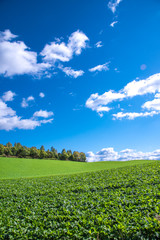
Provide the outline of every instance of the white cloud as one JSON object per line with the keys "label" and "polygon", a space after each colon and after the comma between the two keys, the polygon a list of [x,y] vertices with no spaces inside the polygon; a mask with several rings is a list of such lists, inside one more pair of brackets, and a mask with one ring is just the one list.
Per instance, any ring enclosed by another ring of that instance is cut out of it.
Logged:
{"label": "white cloud", "polygon": [[117,8],[119,4],[122,0],[111,0],[110,2],[109,0],[108,7],[114,14],[116,12],[116,8]]}
{"label": "white cloud", "polygon": [[156,98],[160,98],[160,93],[157,93],[157,95],[156,93],[154,97]]}
{"label": "white cloud", "polygon": [[109,70],[109,66],[110,62],[106,62],[105,64],[95,66],[95,67],[89,69],[90,72],[101,71],[108,71]]}
{"label": "white cloud", "polygon": [[34,101],[34,97],[33,96],[29,96],[26,100],[26,98],[23,98],[21,103],[21,107],[25,108],[29,106],[29,103],[27,102]]}
{"label": "white cloud", "polygon": [[141,113],[134,112],[130,112],[122,113],[124,112],[119,112],[115,114],[113,114],[113,118],[114,120],[117,119],[121,119],[119,120],[126,118],[124,119],[134,120],[135,118],[142,117],[146,117],[151,116],[151,117],[155,115],[160,114],[160,112],[154,111],[150,111],[152,112],[139,112]]}
{"label": "white cloud", "polygon": [[34,97],[33,96],[29,96],[27,99],[27,101],[34,101]]}
{"label": "white cloud", "polygon": [[21,103],[21,107],[25,108],[28,107],[28,104],[25,98],[23,98]]}
{"label": "white cloud", "polygon": [[87,108],[91,108],[93,111],[97,111],[98,113],[107,112],[112,108],[110,108],[107,106],[106,105],[114,101],[119,100],[121,100],[126,97],[125,96],[123,93],[119,93],[113,92],[111,89],[110,91],[103,93],[105,94],[99,95],[97,94],[99,93],[92,94],[86,102],[86,106]]}
{"label": "white cloud", "polygon": [[70,67],[64,67],[61,65],[59,65],[59,69],[61,69],[67,76],[71,77],[76,78],[83,75],[84,73],[84,71],[80,70],[75,70]]}
{"label": "white cloud", "polygon": [[104,161],[120,161],[137,160],[159,160],[160,158],[160,149],[156,150],[152,152],[148,152],[144,153],[145,152],[138,151],[131,149],[126,149],[119,152],[114,151],[114,149],[112,148],[103,148],[103,149],[95,154],[93,152],[89,152],[86,154],[88,163],[89,162]]}
{"label": "white cloud", "polygon": [[36,74],[41,72],[50,67],[51,66],[47,63],[37,63],[37,53],[32,51],[26,46],[24,42],[20,41],[10,41],[14,38],[16,38],[16,35],[14,35],[8,30],[4,31],[6,32],[1,32],[0,37],[0,74],[7,76],[19,75],[24,74]]}
{"label": "white cloud", "polygon": [[95,45],[96,48],[100,48],[103,47],[102,41],[98,41]]}
{"label": "white cloud", "polygon": [[7,104],[0,99],[0,118],[6,117],[9,116],[14,116],[15,115],[15,111],[11,109],[11,108],[7,106]]}
{"label": "white cloud", "polygon": [[5,102],[9,101],[13,101],[14,100],[14,96],[16,96],[16,94],[15,93],[11,91],[8,91],[3,94],[2,98]]}
{"label": "white cloud", "polygon": [[[122,89],[117,92],[115,92],[112,90],[108,91],[101,95],[98,95],[98,93],[92,94],[86,102],[86,107],[90,108],[93,110],[98,112],[102,116],[103,108],[106,112],[106,106],[109,112],[110,108],[107,105],[112,102],[116,100],[120,101],[124,99],[132,98],[136,96],[140,96],[148,94],[157,94],[154,96],[159,97],[160,87],[160,73],[157,73],[145,79],[141,80],[134,80],[130,82]],[[112,115],[117,119],[123,119],[121,118],[133,119],[137,117],[141,117],[152,116],[157,114],[159,114],[153,111],[152,112],[148,112],[136,113],[135,112],[131,113],[122,113],[122,112]],[[153,101],[146,103],[142,106],[142,108],[146,108],[154,110],[159,110],[158,108],[159,100],[153,100]]]}
{"label": "white cloud", "polygon": [[42,99],[43,98],[45,97],[45,94],[42,92],[40,92],[39,95]]}
{"label": "white cloud", "polygon": [[18,36],[13,34],[9,31],[11,30],[6,29],[4,32],[0,32],[0,41],[8,41],[12,40],[12,39],[17,37]]}
{"label": "white cloud", "polygon": [[58,61],[67,62],[71,60],[74,54],[76,55],[80,55],[82,51],[83,48],[84,50],[87,46],[86,42],[89,40],[87,36],[82,32],[78,30],[77,31],[71,34],[71,36],[70,36],[67,44],[63,42],[51,42],[50,44],[46,44],[44,48],[41,53],[45,61],[53,62],[53,63],[58,60]]}
{"label": "white cloud", "polygon": [[36,111],[33,115],[33,117],[40,117],[47,118],[53,116],[53,112],[49,111],[51,112],[49,112],[45,110],[39,110],[41,111]]}
{"label": "white cloud", "polygon": [[145,102],[142,106],[142,108],[145,108],[149,110],[153,110],[160,111],[160,99],[158,98],[153,99],[155,100]]}
{"label": "white cloud", "polygon": [[109,25],[112,27],[116,26],[115,25],[116,23],[117,25],[118,21],[114,21]]}
{"label": "white cloud", "polygon": [[158,73],[151,76],[146,79],[137,81],[135,80],[134,80],[126,85],[122,91],[125,93],[127,97],[132,97],[140,95],[144,95],[150,93],[150,94],[152,93],[159,92],[160,90],[160,73]]}
{"label": "white cloud", "polygon": [[6,103],[4,103],[0,98],[0,130],[5,130],[7,131],[12,130],[17,128],[18,129],[33,129],[38,126],[40,126],[43,124],[47,123],[51,123],[53,120],[54,119],[42,120],[38,120],[35,118],[24,119],[21,117],[16,115],[16,113],[12,108],[8,107]]}

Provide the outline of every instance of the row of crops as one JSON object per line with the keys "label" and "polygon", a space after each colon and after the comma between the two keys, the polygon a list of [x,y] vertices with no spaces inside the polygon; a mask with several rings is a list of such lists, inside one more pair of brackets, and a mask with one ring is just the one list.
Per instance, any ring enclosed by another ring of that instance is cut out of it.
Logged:
{"label": "row of crops", "polygon": [[136,239],[160,239],[160,223],[157,219],[160,214],[160,162],[156,162],[135,166],[96,172],[79,174],[75,175],[28,179],[8,180],[0,180],[0,239],[67,239],[98,239],[96,240],[109,239]]}

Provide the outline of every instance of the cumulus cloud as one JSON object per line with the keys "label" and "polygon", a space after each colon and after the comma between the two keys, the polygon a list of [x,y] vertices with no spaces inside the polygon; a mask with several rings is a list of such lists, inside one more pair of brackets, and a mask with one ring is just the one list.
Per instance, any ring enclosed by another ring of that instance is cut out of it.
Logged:
{"label": "cumulus cloud", "polygon": [[125,93],[127,97],[132,97],[140,95],[144,95],[150,93],[160,92],[160,73],[158,73],[151,76],[146,79],[135,81],[137,80],[134,80],[127,84],[122,91]]}
{"label": "cumulus cloud", "polygon": [[90,72],[103,71],[108,71],[109,70],[109,66],[110,62],[107,62],[101,65],[98,65],[94,67],[89,69]]}
{"label": "cumulus cloud", "polygon": [[82,70],[75,70],[70,67],[64,67],[61,65],[59,65],[59,69],[61,69],[67,76],[71,77],[76,78],[83,75],[84,73],[84,71]]}
{"label": "cumulus cloud", "polygon": [[142,106],[142,108],[145,108],[149,110],[153,110],[160,111],[160,99],[158,98],[153,99],[155,100],[145,102]]}
{"label": "cumulus cloud", "polygon": [[118,21],[114,21],[109,25],[112,27],[116,26],[115,25],[116,23],[117,25]]}
{"label": "cumulus cloud", "polygon": [[51,42],[50,44],[46,44],[44,48],[41,53],[42,56],[45,61],[53,62],[53,63],[57,61],[67,62],[71,60],[74,54],[75,55],[80,55],[82,51],[83,48],[84,50],[87,46],[88,37],[82,32],[82,31],[78,30],[77,31],[71,34],[68,40],[68,42],[67,44],[63,42],[57,41],[59,42]]}
{"label": "cumulus cloud", "polygon": [[103,47],[102,41],[98,41],[95,45],[96,48],[100,48]]}
{"label": "cumulus cloud", "polygon": [[116,11],[116,9],[122,0],[111,0],[110,2],[109,0],[108,7],[114,14]]}
{"label": "cumulus cloud", "polygon": [[29,96],[26,100],[26,98],[23,98],[21,103],[21,107],[25,108],[29,106],[29,102],[32,101],[34,101],[34,97],[33,96]]}
{"label": "cumulus cloud", "polygon": [[87,160],[89,162],[106,161],[120,161],[137,160],[160,160],[160,149],[156,150],[152,152],[148,152],[144,153],[145,152],[138,151],[131,149],[125,149],[119,152],[117,152],[112,148],[104,148],[95,154],[92,152],[91,151],[86,154]]}
{"label": "cumulus cloud", "polygon": [[6,117],[9,116],[14,116],[15,115],[15,111],[11,108],[7,106],[7,104],[0,99],[0,118]]}
{"label": "cumulus cloud", "polygon": [[0,32],[0,74],[2,74],[5,76],[9,76],[25,74],[36,74],[42,72],[46,69],[50,67],[50,63],[37,63],[37,53],[32,51],[27,47],[23,41],[13,41],[17,36],[11,33],[10,30],[5,30],[4,32]]}
{"label": "cumulus cloud", "polygon": [[53,116],[53,112],[49,111],[51,112],[49,112],[45,110],[39,110],[41,111],[36,111],[33,115],[33,117],[40,117],[47,118],[51,116]]}
{"label": "cumulus cloud", "polygon": [[121,100],[126,97],[125,96],[123,93],[119,93],[113,92],[111,89],[110,91],[103,93],[105,94],[99,95],[98,93],[92,94],[86,102],[86,107],[91,109],[96,112],[101,113],[101,117],[102,116],[102,112],[106,112],[110,111],[111,108],[107,106],[105,106],[112,102],[117,100]]}
{"label": "cumulus cloud", "polygon": [[45,97],[45,94],[42,92],[40,92],[39,95],[42,99],[43,98]]}
{"label": "cumulus cloud", "polygon": [[[102,112],[106,111],[106,108],[108,111],[112,108],[107,106],[111,102],[119,100],[120,101],[124,99],[132,98],[136,96],[140,96],[148,94],[155,94],[155,97],[158,98],[160,95],[159,96],[160,90],[160,73],[157,73],[145,79],[141,80],[134,80],[130,82],[122,89],[117,92],[115,92],[112,90],[110,90],[101,95],[97,94],[99,93],[92,94],[86,102],[86,106],[94,111],[96,111],[102,115]],[[114,118],[117,119],[127,118],[128,119],[133,119],[137,117],[141,117],[152,116],[158,114],[159,114],[159,112],[151,111],[153,112],[148,112],[134,113],[136,112],[130,113],[131,112],[127,113],[120,112],[116,114],[113,114]],[[143,110],[145,108],[152,110],[156,110],[159,111],[160,109],[158,105],[159,103],[159,99],[153,99],[155,100],[147,102],[142,106]]]}
{"label": "cumulus cloud", "polygon": [[11,91],[8,91],[4,93],[2,97],[3,101],[5,102],[9,101],[13,101],[14,100],[14,96],[16,96],[16,94],[15,93]]}
{"label": "cumulus cloud", "polygon": [[0,130],[5,130],[7,131],[12,130],[17,128],[18,129],[34,129],[38,126],[40,126],[43,124],[47,123],[51,123],[53,120],[54,119],[40,120],[38,119],[34,117],[34,118],[32,117],[28,119],[23,119],[22,117],[18,116],[17,117],[16,111],[15,111],[11,108],[7,106],[7,104],[0,99]]}

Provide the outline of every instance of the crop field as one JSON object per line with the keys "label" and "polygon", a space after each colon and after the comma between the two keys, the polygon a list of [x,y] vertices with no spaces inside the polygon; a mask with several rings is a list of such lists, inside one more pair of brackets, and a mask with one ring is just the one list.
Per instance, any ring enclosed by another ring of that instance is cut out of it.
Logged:
{"label": "crop field", "polygon": [[100,170],[116,168],[135,165],[145,163],[151,162],[153,161],[138,160],[134,161],[118,162],[120,161],[110,162],[97,162],[89,163],[68,161],[54,160],[29,159],[13,158],[0,158],[0,179],[22,178],[25,177],[34,177],[49,176],[63,174],[70,174],[87,172]]}
{"label": "crop field", "polygon": [[160,214],[160,161],[153,161],[155,162],[120,168],[87,173],[48,177],[27,179],[14,179],[10,180],[4,179],[0,181],[0,239],[47,239],[60,239],[64,240],[69,239],[86,239],[105,240],[110,239],[114,240],[118,239],[131,240],[144,239],[149,240],[160,239],[160,223],[157,219]]}

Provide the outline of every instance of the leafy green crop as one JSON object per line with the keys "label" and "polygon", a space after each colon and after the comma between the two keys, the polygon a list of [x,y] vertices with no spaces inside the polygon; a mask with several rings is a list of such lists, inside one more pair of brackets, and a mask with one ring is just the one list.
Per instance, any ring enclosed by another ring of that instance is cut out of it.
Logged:
{"label": "leafy green crop", "polygon": [[160,162],[157,161],[152,163],[116,169],[74,175],[49,177],[42,178],[9,180],[0,180],[0,239],[66,239],[92,239],[105,240],[110,239],[114,240],[119,239],[131,240],[144,239],[160,239],[160,224],[156,218],[160,213]]}

